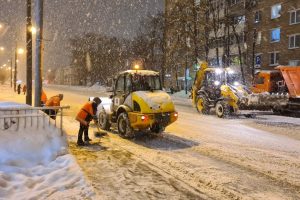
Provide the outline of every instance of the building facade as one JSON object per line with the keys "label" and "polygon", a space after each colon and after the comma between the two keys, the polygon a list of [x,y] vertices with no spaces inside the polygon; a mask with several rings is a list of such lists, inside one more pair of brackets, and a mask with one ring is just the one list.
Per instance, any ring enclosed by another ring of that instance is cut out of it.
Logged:
{"label": "building facade", "polygon": [[248,44],[248,64],[254,66],[256,70],[265,69],[274,69],[276,66],[281,65],[300,66],[300,1],[298,0],[281,1],[277,0],[258,0],[254,1],[250,1],[246,8],[248,11],[246,15],[247,20]]}
{"label": "building facade", "polygon": [[166,32],[165,36],[166,44],[166,73],[173,82],[185,76],[185,71],[187,68],[193,73],[195,69],[193,67],[197,61],[202,60],[208,62],[210,66],[217,67],[230,67],[243,73],[246,80],[249,84],[255,72],[259,70],[270,70],[280,65],[300,66],[300,0],[286,0],[284,1],[274,0],[173,0],[166,0]]}

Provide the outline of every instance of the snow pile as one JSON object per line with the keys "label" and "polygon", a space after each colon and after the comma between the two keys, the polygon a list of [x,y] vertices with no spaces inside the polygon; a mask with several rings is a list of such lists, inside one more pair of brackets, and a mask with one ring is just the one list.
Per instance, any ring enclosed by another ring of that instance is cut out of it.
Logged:
{"label": "snow pile", "polygon": [[[27,127],[25,128],[24,120],[20,120],[18,132],[17,130],[17,122],[11,125],[6,131],[3,127],[3,119],[1,119],[0,140],[0,199],[50,199],[67,198],[90,199],[95,195],[92,189],[86,182],[80,168],[73,157],[67,151],[66,137],[61,136],[61,131],[51,124],[37,127],[35,120],[31,127],[26,119]],[[25,107],[24,105],[12,103],[0,103],[0,108],[15,107]],[[4,112],[0,111],[0,116],[4,116]],[[40,118],[39,123],[42,124],[41,121],[44,118]],[[31,119],[31,117],[26,118]]]}
{"label": "snow pile", "polygon": [[96,83],[87,89],[94,91],[106,91],[106,88],[103,86],[98,82]]}
{"label": "snow pile", "polygon": [[47,85],[47,87],[52,87],[63,90],[67,89],[75,91],[82,91],[99,92],[106,92],[106,88],[98,83],[95,84],[90,87],[84,86],[79,86],[63,85],[56,85],[50,84],[52,85]]}
{"label": "snow pile", "polygon": [[180,91],[173,94],[172,93],[172,97],[186,98],[187,100],[189,98],[190,92],[188,91],[187,95],[185,91],[186,90],[182,90]]}

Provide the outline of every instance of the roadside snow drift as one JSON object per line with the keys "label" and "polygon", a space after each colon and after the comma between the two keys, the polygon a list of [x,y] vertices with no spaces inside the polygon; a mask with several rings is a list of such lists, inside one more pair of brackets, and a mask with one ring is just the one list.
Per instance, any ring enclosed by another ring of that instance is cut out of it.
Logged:
{"label": "roadside snow drift", "polygon": [[[20,120],[18,132],[16,129],[17,123],[12,124],[8,129],[4,129],[4,121],[0,118],[0,199],[56,199],[61,198],[66,199],[90,199],[95,195],[91,187],[87,184],[81,171],[74,158],[67,151],[67,147],[66,138],[61,136],[60,130],[51,124],[37,127],[37,121],[40,125],[43,118],[39,120],[32,121],[33,126],[28,126],[24,129],[24,120]],[[0,108],[15,107],[25,107],[21,104],[0,103]],[[4,115],[4,111],[0,111],[0,117]],[[29,116],[27,120],[32,120]]]}

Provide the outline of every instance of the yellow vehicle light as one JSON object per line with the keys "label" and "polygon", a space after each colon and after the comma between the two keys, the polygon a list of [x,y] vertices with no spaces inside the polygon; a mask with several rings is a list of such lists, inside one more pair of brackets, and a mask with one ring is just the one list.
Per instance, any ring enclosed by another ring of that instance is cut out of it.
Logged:
{"label": "yellow vehicle light", "polygon": [[174,117],[178,118],[176,117],[178,117],[178,113],[176,112],[174,112]]}
{"label": "yellow vehicle light", "polygon": [[149,117],[146,115],[142,115],[141,118],[142,121],[145,122],[149,120]]}
{"label": "yellow vehicle light", "polygon": [[178,112],[175,112],[171,113],[170,119],[171,121],[172,122],[176,121],[178,118]]}

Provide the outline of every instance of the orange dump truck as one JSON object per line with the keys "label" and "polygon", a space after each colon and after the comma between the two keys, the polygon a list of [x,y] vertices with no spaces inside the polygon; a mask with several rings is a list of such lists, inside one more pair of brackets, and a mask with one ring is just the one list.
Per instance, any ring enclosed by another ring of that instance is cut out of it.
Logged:
{"label": "orange dump truck", "polygon": [[300,112],[300,66],[278,66],[275,70],[265,71],[261,71],[257,73],[254,79],[254,83],[252,89],[253,93],[265,93],[268,100],[272,100],[277,99],[278,103],[272,106],[273,111],[280,112],[284,112],[288,111],[293,112]]}

